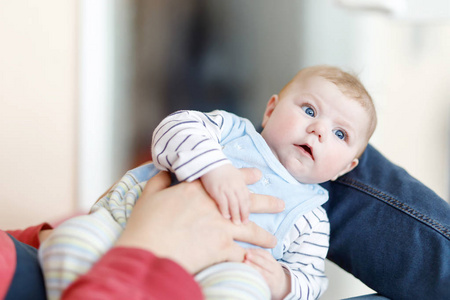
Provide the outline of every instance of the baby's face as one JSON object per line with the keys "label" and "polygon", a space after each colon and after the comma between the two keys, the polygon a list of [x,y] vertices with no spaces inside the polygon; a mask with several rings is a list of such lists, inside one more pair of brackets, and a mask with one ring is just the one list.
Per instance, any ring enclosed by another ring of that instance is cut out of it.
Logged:
{"label": "baby's face", "polygon": [[369,122],[369,115],[360,103],[344,95],[336,85],[317,75],[305,75],[292,82],[281,92],[280,96],[274,95],[269,101],[264,115],[262,135],[277,158],[296,179],[303,183],[321,183],[335,178],[350,171],[358,164],[357,155],[366,145]]}

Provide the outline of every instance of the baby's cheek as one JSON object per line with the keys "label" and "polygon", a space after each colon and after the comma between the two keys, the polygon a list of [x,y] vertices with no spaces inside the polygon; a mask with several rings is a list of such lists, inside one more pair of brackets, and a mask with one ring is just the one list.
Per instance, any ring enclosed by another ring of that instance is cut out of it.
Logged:
{"label": "baby's cheek", "polygon": [[344,166],[342,157],[336,157],[333,157],[326,162],[325,161],[324,167],[321,168],[321,175],[322,179],[320,182],[328,181],[329,180],[334,178],[344,169],[345,165]]}

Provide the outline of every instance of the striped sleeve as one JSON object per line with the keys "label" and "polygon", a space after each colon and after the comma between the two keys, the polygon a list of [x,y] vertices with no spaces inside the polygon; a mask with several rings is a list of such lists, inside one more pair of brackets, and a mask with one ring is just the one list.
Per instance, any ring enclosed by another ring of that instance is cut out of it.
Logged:
{"label": "striped sleeve", "polygon": [[224,124],[224,119],[220,111],[214,111],[210,113],[204,113],[196,111],[189,111],[185,110],[176,112],[168,116],[158,125],[153,134],[152,143],[152,156],[153,162],[158,169],[163,170],[168,170],[174,173],[179,181],[193,181],[209,171],[224,164],[231,163],[222,152],[222,148],[220,144],[221,134]]}
{"label": "striped sleeve", "polygon": [[289,236],[284,242],[286,249],[283,256],[279,261],[285,269],[289,272],[291,279],[291,292],[284,299],[318,299],[325,291],[328,285],[328,281],[325,275],[325,260],[329,246],[329,234],[330,230],[329,223],[326,212],[321,206],[304,215],[299,219],[289,234]]}

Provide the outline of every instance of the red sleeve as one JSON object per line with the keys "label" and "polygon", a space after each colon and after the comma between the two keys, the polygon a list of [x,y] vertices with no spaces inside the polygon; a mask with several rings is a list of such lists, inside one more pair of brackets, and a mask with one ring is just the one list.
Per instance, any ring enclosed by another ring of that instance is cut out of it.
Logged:
{"label": "red sleeve", "polygon": [[38,248],[40,244],[39,239],[39,232],[42,230],[48,229],[52,229],[52,227],[47,223],[43,223],[38,225],[30,227],[24,230],[21,230],[5,231],[10,234],[19,241],[23,243],[27,244],[35,248]]}
{"label": "red sleeve", "polygon": [[16,252],[14,244],[9,236],[4,232],[0,230],[0,299],[4,299],[5,295],[8,290],[15,271],[16,265]]}
{"label": "red sleeve", "polygon": [[184,299],[204,299],[200,288],[191,275],[180,266],[171,260],[159,258],[147,251],[134,248],[117,247],[112,249],[98,262],[94,266],[89,273],[81,277],[71,285],[64,293],[62,300],[79,299],[155,299],[161,300]]}

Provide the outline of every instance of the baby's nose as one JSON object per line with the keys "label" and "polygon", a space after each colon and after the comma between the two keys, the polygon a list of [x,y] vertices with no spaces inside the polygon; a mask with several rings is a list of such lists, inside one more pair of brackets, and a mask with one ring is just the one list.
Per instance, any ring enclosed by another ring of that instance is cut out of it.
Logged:
{"label": "baby's nose", "polygon": [[318,137],[319,141],[321,141],[325,138],[326,134],[326,127],[322,124],[319,122],[313,122],[308,128],[308,133],[316,135]]}

